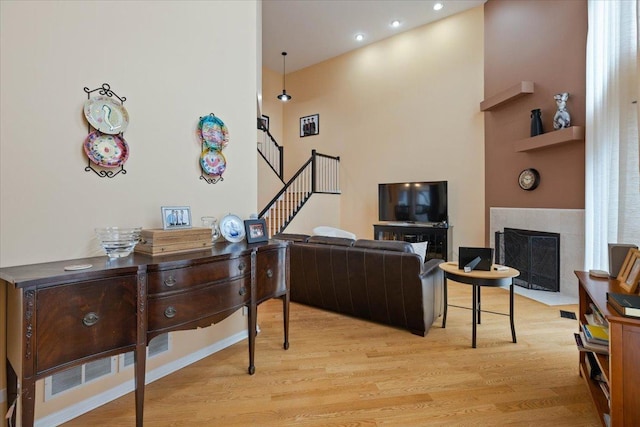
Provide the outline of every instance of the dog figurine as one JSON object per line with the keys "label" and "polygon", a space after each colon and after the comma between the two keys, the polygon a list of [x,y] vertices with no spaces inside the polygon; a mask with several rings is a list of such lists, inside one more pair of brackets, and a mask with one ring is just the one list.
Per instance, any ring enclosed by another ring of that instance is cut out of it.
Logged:
{"label": "dog figurine", "polygon": [[570,116],[566,108],[566,103],[569,97],[569,93],[565,92],[554,95],[554,98],[557,104],[557,111],[555,114],[553,122],[554,124],[554,129],[556,130],[569,127],[571,126]]}

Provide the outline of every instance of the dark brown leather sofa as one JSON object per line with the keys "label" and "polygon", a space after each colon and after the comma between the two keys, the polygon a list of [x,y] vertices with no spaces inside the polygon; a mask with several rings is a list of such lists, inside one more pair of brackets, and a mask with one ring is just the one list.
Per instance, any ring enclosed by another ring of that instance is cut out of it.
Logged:
{"label": "dark brown leather sofa", "polygon": [[298,234],[278,234],[274,238],[290,241],[290,276],[291,284],[290,297],[292,301],[368,320],[406,329],[415,334],[425,336],[435,319],[441,315],[443,310],[443,274],[437,266],[443,261],[439,259],[428,260],[423,264],[419,255],[414,253],[409,243],[396,241],[356,240],[335,237],[309,236]]}

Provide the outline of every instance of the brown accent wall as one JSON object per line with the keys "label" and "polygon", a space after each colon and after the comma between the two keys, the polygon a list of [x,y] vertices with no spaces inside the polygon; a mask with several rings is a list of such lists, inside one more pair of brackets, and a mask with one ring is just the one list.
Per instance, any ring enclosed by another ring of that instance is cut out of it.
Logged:
{"label": "brown accent wall", "polygon": [[[585,84],[587,23],[587,0],[559,0],[555,1],[523,0],[489,0],[484,7],[485,39],[484,74],[484,91],[486,99],[522,81],[533,81],[535,85],[534,93],[514,100],[485,113],[485,206],[486,230],[489,230],[489,207],[498,207],[584,209],[584,141],[572,142],[531,152],[519,153],[514,150],[515,142],[530,136],[530,111],[535,108],[541,108],[545,133],[553,131],[553,117],[557,109],[552,95],[561,92],[570,92],[570,97],[567,106],[573,125],[585,126]],[[535,191],[526,191],[519,188],[517,180],[520,171],[526,168],[536,168],[541,174],[541,183]]]}

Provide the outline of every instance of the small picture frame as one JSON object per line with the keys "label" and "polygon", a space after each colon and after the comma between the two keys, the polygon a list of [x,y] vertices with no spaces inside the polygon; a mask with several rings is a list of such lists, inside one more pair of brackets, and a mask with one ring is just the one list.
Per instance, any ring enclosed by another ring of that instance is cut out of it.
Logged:
{"label": "small picture frame", "polygon": [[185,229],[192,228],[191,208],[187,206],[161,206],[163,228],[164,230],[181,229]]}
{"label": "small picture frame", "polygon": [[247,241],[247,243],[265,242],[269,240],[265,219],[253,219],[245,220],[244,223]]}
{"label": "small picture frame", "polygon": [[638,287],[638,283],[640,280],[640,250],[634,248],[630,248],[626,256],[617,279],[620,283],[620,287],[627,292],[634,293]]}
{"label": "small picture frame", "polygon": [[269,131],[269,116],[263,115],[259,119],[259,126],[258,126],[260,130]]}
{"label": "small picture frame", "polygon": [[315,115],[305,116],[300,118],[300,137],[303,137],[317,135],[319,134],[319,114],[313,114]]}

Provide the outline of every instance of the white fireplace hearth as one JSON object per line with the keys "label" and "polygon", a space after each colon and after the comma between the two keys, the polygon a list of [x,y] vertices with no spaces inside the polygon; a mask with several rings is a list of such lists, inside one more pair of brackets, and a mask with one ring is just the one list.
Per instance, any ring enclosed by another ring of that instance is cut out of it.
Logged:
{"label": "white fireplace hearth", "polygon": [[578,304],[578,282],[573,270],[584,270],[584,209],[511,208],[491,207],[490,212],[490,236],[491,248],[495,245],[494,236],[497,231],[502,232],[505,227],[527,230],[556,233],[560,234],[560,292],[553,292],[527,289],[515,286],[516,293],[550,305]]}

